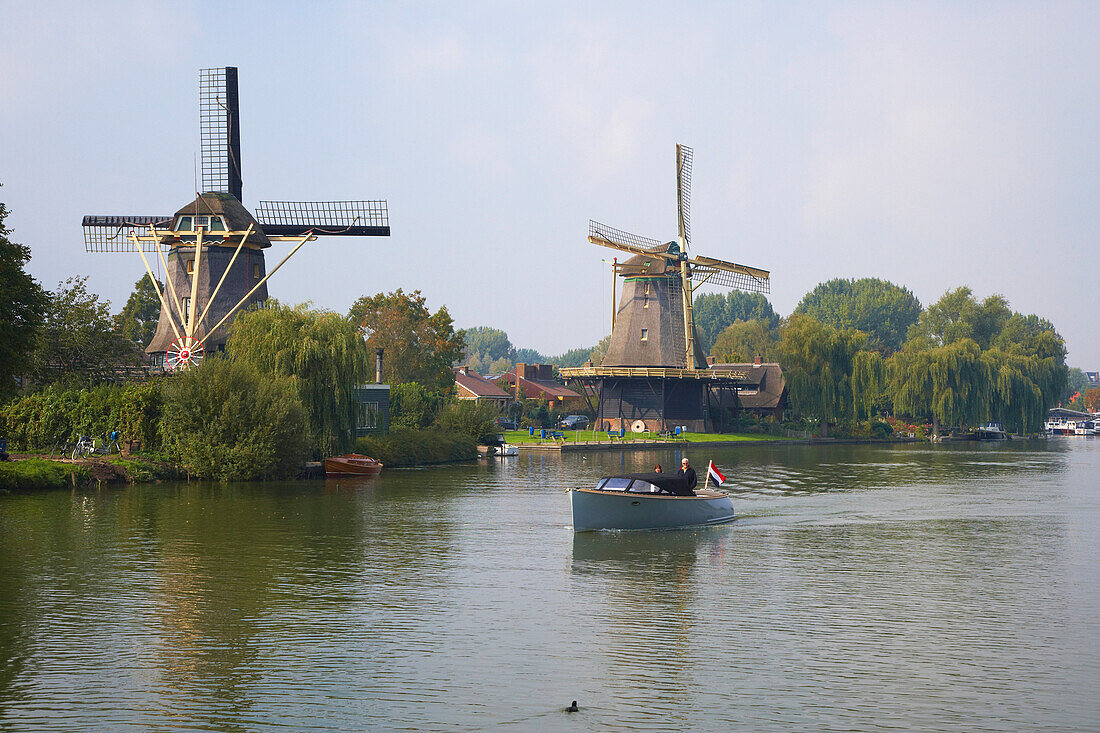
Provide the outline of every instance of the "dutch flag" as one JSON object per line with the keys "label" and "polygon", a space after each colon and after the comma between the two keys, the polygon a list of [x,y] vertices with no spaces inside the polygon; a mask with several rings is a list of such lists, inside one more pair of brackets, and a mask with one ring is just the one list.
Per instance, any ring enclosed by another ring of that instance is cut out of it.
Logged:
{"label": "dutch flag", "polygon": [[725,481],[725,477],[719,472],[713,463],[711,460],[707,468],[710,481],[717,485],[721,485]]}

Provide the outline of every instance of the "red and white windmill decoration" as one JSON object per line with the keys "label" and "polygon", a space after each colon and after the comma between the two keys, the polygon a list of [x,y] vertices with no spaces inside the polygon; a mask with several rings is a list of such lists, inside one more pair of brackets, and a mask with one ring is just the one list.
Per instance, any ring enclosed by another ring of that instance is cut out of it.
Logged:
{"label": "red and white windmill decoration", "polygon": [[191,336],[182,336],[175,339],[169,347],[165,359],[165,365],[169,370],[186,369],[197,365],[204,357],[204,348],[201,341]]}

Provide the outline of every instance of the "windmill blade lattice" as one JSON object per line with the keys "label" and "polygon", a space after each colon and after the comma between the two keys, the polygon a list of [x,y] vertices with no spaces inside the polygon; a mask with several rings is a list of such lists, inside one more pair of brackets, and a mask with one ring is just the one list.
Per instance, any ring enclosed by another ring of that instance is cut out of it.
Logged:
{"label": "windmill blade lattice", "polygon": [[733,288],[749,292],[770,293],[770,272],[710,258],[698,257],[687,260],[691,264],[690,277],[694,282],[711,284]]}
{"label": "windmill blade lattice", "polygon": [[687,146],[677,144],[677,186],[679,230],[685,252],[689,251],[691,235],[690,220],[691,180],[693,161],[693,149]]}
{"label": "windmill blade lattice", "polygon": [[255,214],[265,233],[272,235],[299,236],[311,231],[317,234],[355,236],[390,236],[387,200],[370,201],[326,201],[318,202],[260,201]]}
{"label": "windmill blade lattice", "polygon": [[201,180],[204,192],[228,192],[234,195],[238,200],[242,200],[242,186],[240,148],[238,78],[236,67],[200,69],[200,122]]}
{"label": "windmill blade lattice", "polygon": [[660,251],[667,247],[667,243],[633,234],[595,221],[590,219],[589,230],[590,241],[608,247],[620,249],[637,254],[664,254]]}
{"label": "windmill blade lattice", "polygon": [[[86,251],[95,253],[108,252],[135,252],[134,242],[130,235],[132,231],[140,238],[149,236],[150,226],[162,227],[167,225],[172,221],[172,217],[160,216],[127,216],[92,215],[83,217],[82,224]],[[154,252],[162,245],[146,239],[140,242],[144,252]]]}

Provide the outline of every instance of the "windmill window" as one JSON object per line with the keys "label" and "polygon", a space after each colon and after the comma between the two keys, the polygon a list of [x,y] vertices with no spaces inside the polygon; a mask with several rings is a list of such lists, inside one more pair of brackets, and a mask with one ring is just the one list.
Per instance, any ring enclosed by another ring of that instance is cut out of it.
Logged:
{"label": "windmill window", "polygon": [[650,284],[645,282],[644,287],[644,294],[648,295],[650,291]]}
{"label": "windmill window", "polygon": [[221,217],[211,216],[210,219],[210,231],[215,232],[222,232],[226,231],[225,225]]}
{"label": "windmill window", "polygon": [[253,266],[253,278],[259,280],[262,276],[261,268],[260,264],[256,263]]}
{"label": "windmill window", "polygon": [[186,272],[191,275],[194,271],[194,259],[186,259]]}
{"label": "windmill window", "polygon": [[190,312],[190,307],[191,297],[183,297],[183,311],[185,315]]}
{"label": "windmill window", "polygon": [[643,341],[647,341],[648,339],[648,329],[641,329],[641,340]]}
{"label": "windmill window", "polygon": [[177,227],[177,231],[193,231],[192,216],[181,216],[178,223]]}
{"label": "windmill window", "polygon": [[643,308],[648,308],[649,299],[646,295],[643,300]]}

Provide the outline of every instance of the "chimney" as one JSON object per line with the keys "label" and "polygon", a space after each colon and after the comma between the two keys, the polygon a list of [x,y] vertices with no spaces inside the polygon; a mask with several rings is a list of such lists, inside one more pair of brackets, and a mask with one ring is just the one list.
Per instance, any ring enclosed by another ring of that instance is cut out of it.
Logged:
{"label": "chimney", "polygon": [[384,349],[379,347],[376,351],[376,383],[380,385],[383,381],[383,359]]}
{"label": "chimney", "polygon": [[754,361],[753,364],[757,366],[762,365],[762,357],[759,353],[754,357]]}

